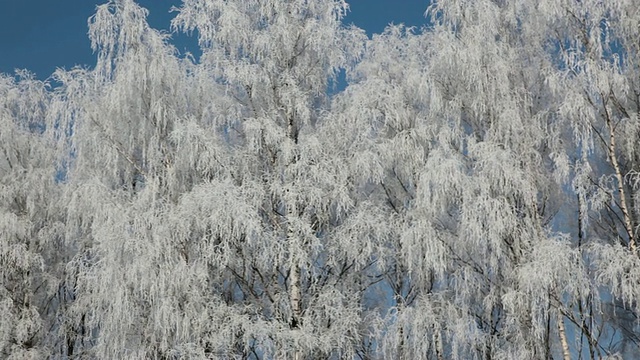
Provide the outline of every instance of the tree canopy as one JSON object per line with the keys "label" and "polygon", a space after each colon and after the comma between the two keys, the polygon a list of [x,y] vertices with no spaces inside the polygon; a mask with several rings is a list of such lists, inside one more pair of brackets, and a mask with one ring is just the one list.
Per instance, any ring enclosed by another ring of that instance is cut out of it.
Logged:
{"label": "tree canopy", "polygon": [[172,23],[173,31],[196,35],[202,56],[178,54],[169,34],[151,28],[146,21],[147,11],[132,0],[109,0],[88,20],[89,36],[97,59],[94,68],[59,69],[43,82],[26,71],[0,76],[0,353],[2,359],[619,359],[640,354],[640,261],[638,251],[640,216],[640,26],[640,10],[633,0],[594,1],[556,0],[440,0],[428,6],[429,26],[419,30],[394,24],[370,38],[359,28],[343,23],[349,5],[342,0],[183,0]]}

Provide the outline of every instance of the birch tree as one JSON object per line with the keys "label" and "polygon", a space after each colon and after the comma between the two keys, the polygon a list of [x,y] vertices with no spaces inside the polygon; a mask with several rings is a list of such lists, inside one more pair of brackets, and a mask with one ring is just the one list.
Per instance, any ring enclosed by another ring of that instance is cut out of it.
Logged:
{"label": "birch tree", "polygon": [[184,1],[173,24],[186,31],[197,30],[203,52],[200,63],[178,58],[163,34],[147,27],[144,10],[131,1],[123,0],[101,5],[90,21],[90,35],[99,60],[95,70],[59,72],[60,95],[69,109],[60,115],[72,135],[63,151],[76,153],[69,174],[70,227],[83,236],[90,263],[78,279],[78,301],[93,338],[86,340],[88,355],[102,357],[166,358],[253,357],[351,357],[360,350],[365,327],[360,302],[368,281],[366,270],[374,266],[377,232],[384,233],[369,202],[357,193],[358,182],[347,169],[353,156],[348,151],[349,142],[332,143],[337,135],[326,91],[340,70],[347,69],[359,54],[364,32],[340,25],[347,5],[340,1],[248,2]]}
{"label": "birch tree", "polygon": [[578,218],[578,242],[595,266],[592,276],[601,289],[590,302],[575,309],[582,332],[580,343],[589,346],[576,346],[579,352],[583,349],[592,358],[617,352],[627,357],[639,351],[637,321],[637,304],[638,278],[634,270],[637,266],[637,237],[638,215],[635,201],[637,197],[636,175],[637,167],[638,85],[638,53],[636,41],[638,34],[637,23],[639,14],[631,2],[619,1],[611,3],[582,3],[550,4],[546,7],[562,24],[554,20],[553,41],[562,70],[562,76],[554,85],[563,102],[560,112],[574,135],[575,148],[566,150],[575,158],[575,174],[572,184],[577,198]]}
{"label": "birch tree", "polygon": [[433,27],[417,36],[396,26],[370,42],[365,58],[359,65],[362,96],[352,107],[353,117],[361,114],[378,129],[376,147],[387,176],[379,183],[379,194],[395,220],[388,225],[398,233],[393,246],[398,256],[390,260],[401,273],[387,282],[396,299],[381,331],[382,352],[387,357],[412,358],[547,358],[557,355],[567,357],[568,336],[564,322],[569,302],[584,300],[592,287],[580,255],[567,236],[552,226],[560,204],[555,201],[564,195],[561,186],[569,167],[561,142],[564,130],[556,112],[561,105],[544,78],[557,70],[547,49],[546,16],[523,2],[473,2],[440,1],[430,8]]}
{"label": "birch tree", "polygon": [[9,359],[31,359],[42,358],[53,352],[65,339],[60,328],[64,327],[66,315],[65,280],[65,265],[70,259],[64,248],[64,230],[59,187],[56,182],[56,160],[51,150],[53,142],[47,134],[47,115],[51,97],[46,83],[36,80],[28,71],[18,71],[15,77],[0,75],[0,286],[0,356]]}

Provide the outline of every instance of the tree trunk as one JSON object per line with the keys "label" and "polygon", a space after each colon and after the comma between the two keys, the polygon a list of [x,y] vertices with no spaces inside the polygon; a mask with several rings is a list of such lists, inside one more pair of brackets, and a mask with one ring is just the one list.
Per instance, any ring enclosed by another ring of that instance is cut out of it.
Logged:
{"label": "tree trunk", "polygon": [[[298,247],[296,235],[290,223],[288,227],[289,256],[290,272],[290,297],[292,313],[290,324],[291,329],[295,330],[300,328],[302,311],[301,306],[301,276],[299,262]],[[288,218],[289,222],[295,215],[295,204],[289,205]],[[302,359],[302,352],[296,347],[293,354],[293,359],[298,360]]]}
{"label": "tree trunk", "polygon": [[566,335],[566,331],[564,325],[562,312],[558,311],[557,321],[558,331],[562,348],[563,355],[563,359],[566,360],[571,360],[569,344]]}
{"label": "tree trunk", "polygon": [[636,254],[636,246],[631,218],[627,205],[626,196],[626,192],[624,186],[624,178],[615,153],[616,146],[615,131],[612,121],[605,106],[606,123],[608,127],[610,138],[608,149],[608,155],[615,172],[615,174],[618,184],[618,188],[620,200],[620,207],[624,221],[624,225],[629,237],[628,248],[634,254]]}

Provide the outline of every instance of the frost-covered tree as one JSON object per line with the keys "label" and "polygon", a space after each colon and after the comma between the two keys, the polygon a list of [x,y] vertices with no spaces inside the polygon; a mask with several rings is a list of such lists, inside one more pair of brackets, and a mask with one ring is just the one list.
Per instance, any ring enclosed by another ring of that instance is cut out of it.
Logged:
{"label": "frost-covered tree", "polygon": [[[636,352],[633,318],[638,286],[631,269],[635,268],[634,219],[631,209],[633,167],[631,162],[636,140],[625,140],[627,153],[616,148],[616,141],[623,131],[614,129],[625,110],[615,92],[630,93],[620,74],[633,73],[634,55],[621,44],[634,36],[627,4],[604,5],[598,2],[544,2],[539,4],[517,1],[440,1],[429,8],[433,26],[417,36],[397,26],[370,41],[364,60],[358,66],[358,78],[348,90],[347,113],[375,129],[376,152],[385,171],[377,191],[391,216],[389,227],[398,233],[390,245],[398,254],[387,261],[395,275],[386,280],[394,299],[381,331],[381,350],[387,357],[470,358],[501,358],[598,357]],[[610,244],[605,245],[585,232],[588,218],[599,212],[608,201],[604,221],[597,221],[594,229]],[[590,50],[589,40],[580,40],[592,30],[601,50]],[[604,156],[591,154],[593,140],[602,141]],[[587,173],[590,165],[605,173],[600,180]],[[589,97],[607,94],[604,106]],[[609,88],[593,92],[598,79]],[[573,13],[583,14],[572,28],[566,22],[577,21]],[[614,243],[621,241],[628,251]],[[616,60],[624,54],[626,61]]]}
{"label": "frost-covered tree", "polygon": [[588,302],[574,307],[571,316],[581,331],[581,343],[586,341],[589,355],[595,357],[617,352],[626,357],[635,356],[640,350],[637,302],[640,290],[638,274],[637,233],[639,224],[637,174],[640,164],[638,156],[639,95],[638,80],[638,26],[640,14],[632,1],[616,1],[608,3],[599,2],[548,4],[544,7],[550,16],[551,41],[560,73],[552,82],[555,92],[562,103],[558,114],[574,137],[565,151],[574,164],[571,186],[574,191],[577,225],[573,232],[577,237],[578,247],[584,250],[592,270],[591,275],[598,287],[598,291],[591,293]]}
{"label": "frost-covered tree", "polygon": [[88,264],[77,280],[77,311],[85,316],[89,331],[83,344],[89,356],[157,358],[264,357],[352,357],[361,350],[367,323],[362,311],[363,294],[370,282],[368,270],[375,267],[376,243],[384,232],[376,210],[358,190],[365,182],[350,175],[354,160],[347,141],[336,141],[344,130],[356,133],[358,128],[336,127],[327,93],[340,70],[345,69],[358,57],[364,37],[362,30],[341,25],[347,4],[339,1],[237,2],[185,1],[173,24],[187,31],[197,30],[203,54],[199,64],[177,56],[164,35],[148,27],[144,10],[128,0],[101,5],[90,21],[90,35],[99,60],[94,71],[57,72],[59,100],[67,103],[58,128],[70,134],[60,151],[74,155],[68,173],[69,229],[81,237]]}
{"label": "frost-covered tree", "polygon": [[8,359],[36,359],[45,357],[66,341],[62,328],[66,325],[66,307],[69,302],[66,293],[66,262],[70,261],[69,254],[64,248],[63,209],[60,202],[61,192],[56,180],[57,173],[56,162],[52,149],[53,141],[48,135],[46,126],[48,110],[51,98],[46,83],[36,80],[27,71],[20,71],[15,78],[0,74],[0,319],[0,357]]}
{"label": "frost-covered tree", "polygon": [[[551,199],[559,190],[552,175],[553,163],[547,160],[558,138],[548,107],[551,103],[533,97],[547,92],[538,70],[525,60],[530,54],[507,42],[510,31],[508,21],[498,21],[501,8],[495,7],[485,13],[471,5],[464,10],[474,15],[462,25],[447,12],[452,4],[438,4],[433,10],[436,21],[432,30],[419,36],[395,27],[370,42],[366,58],[359,64],[360,82],[352,88],[362,99],[352,105],[353,116],[360,114],[376,129],[376,151],[385,170],[378,191],[393,220],[389,225],[397,233],[391,244],[396,254],[390,261],[393,276],[386,281],[394,294],[394,304],[384,322],[389,327],[381,330],[381,351],[388,357],[411,358],[545,358],[551,355],[549,323],[555,323],[557,309],[551,306],[551,297],[567,296],[553,285],[572,273],[580,281],[581,271],[573,271],[575,256],[564,237],[547,229],[554,205]],[[551,248],[562,261],[544,277],[529,276],[548,266],[539,256]]]}

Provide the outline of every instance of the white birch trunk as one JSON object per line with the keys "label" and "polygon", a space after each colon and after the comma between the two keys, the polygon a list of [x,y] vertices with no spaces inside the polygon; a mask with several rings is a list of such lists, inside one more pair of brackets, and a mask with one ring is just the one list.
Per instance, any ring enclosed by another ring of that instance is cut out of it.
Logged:
{"label": "white birch trunk", "polygon": [[607,111],[606,116],[606,122],[609,130],[610,140],[608,150],[608,155],[615,173],[618,184],[618,188],[620,199],[620,208],[623,215],[624,225],[629,237],[628,249],[634,254],[636,253],[636,246],[631,218],[628,210],[626,198],[626,192],[624,186],[624,178],[615,153],[616,147],[616,141],[614,132],[615,130]]}
{"label": "white birch trunk", "polygon": [[557,322],[558,330],[559,335],[562,348],[563,355],[563,359],[566,360],[571,360],[570,351],[570,350],[566,334],[566,329],[565,331],[563,316],[561,312],[558,312]]}

